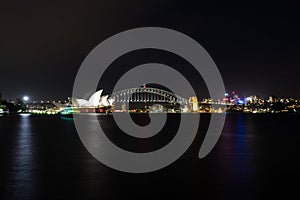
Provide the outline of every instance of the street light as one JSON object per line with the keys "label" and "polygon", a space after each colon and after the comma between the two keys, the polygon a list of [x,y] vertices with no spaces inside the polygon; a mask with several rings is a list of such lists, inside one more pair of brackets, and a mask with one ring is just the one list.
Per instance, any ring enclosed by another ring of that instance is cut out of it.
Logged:
{"label": "street light", "polygon": [[29,97],[28,96],[24,96],[23,99],[23,100],[27,102],[29,99]]}
{"label": "street light", "polygon": [[23,95],[23,100],[24,102],[22,104],[22,111],[25,112],[27,111],[28,107],[27,103],[29,99],[29,97],[25,95],[24,97]]}

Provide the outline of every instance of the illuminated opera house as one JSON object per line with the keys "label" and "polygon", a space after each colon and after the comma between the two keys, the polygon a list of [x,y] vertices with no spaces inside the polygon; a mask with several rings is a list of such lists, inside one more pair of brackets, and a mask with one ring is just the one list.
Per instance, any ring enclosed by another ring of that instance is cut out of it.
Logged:
{"label": "illuminated opera house", "polygon": [[92,95],[90,97],[88,100],[84,99],[82,99],[72,98],[68,104],[66,106],[65,104],[53,103],[58,107],[64,107],[65,111],[67,111],[70,109],[73,111],[71,112],[75,112],[76,110],[81,113],[97,113],[108,112],[110,111],[113,100],[112,100],[108,98],[109,96],[107,95],[101,96],[103,91],[102,89],[96,92]]}

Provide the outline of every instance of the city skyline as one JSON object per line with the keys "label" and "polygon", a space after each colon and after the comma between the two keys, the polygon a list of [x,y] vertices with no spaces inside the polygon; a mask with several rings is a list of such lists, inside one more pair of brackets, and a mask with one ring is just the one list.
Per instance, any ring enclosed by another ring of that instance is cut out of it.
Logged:
{"label": "city skyline", "polygon": [[115,113],[119,112],[142,113],[156,112],[176,113],[180,112],[187,113],[222,113],[226,112],[259,113],[300,113],[300,99],[284,97],[269,96],[268,98],[262,98],[256,95],[245,97],[240,97],[237,92],[225,93],[223,98],[215,99],[207,97],[198,98],[197,96],[191,96],[187,98],[180,96],[165,88],[153,87],[155,85],[144,85],[139,87],[126,89],[114,92],[111,94],[102,94],[103,89],[99,90],[84,98],[68,97],[68,100],[44,101],[30,100],[29,96],[25,96],[21,99],[17,99],[14,101],[2,99],[0,95],[0,113],[15,113],[24,112],[34,114],[57,114],[70,115],[70,111],[74,114],[87,113]]}
{"label": "city skyline", "polygon": [[[24,101],[35,102],[59,102],[67,102],[70,97],[71,99],[71,96],[68,96],[56,98],[35,98],[35,96],[27,93],[22,93],[22,95],[14,96],[16,97],[9,98],[2,94],[0,90],[0,98],[7,101],[24,100],[25,97],[27,99]],[[223,97],[219,96],[218,100],[222,100],[224,97],[232,95],[230,96],[232,96],[235,94],[239,96],[239,98],[241,98],[258,97],[262,99],[267,99],[271,97],[281,99],[281,98],[296,99],[300,99],[299,97],[295,96],[280,96],[275,94],[271,94],[264,96],[259,95],[255,93],[243,96],[239,95],[241,93],[239,93],[234,90],[235,91],[227,92],[227,90]],[[211,97],[209,95],[205,95],[201,96],[197,95],[200,99],[206,99]],[[112,94],[104,93],[108,96]],[[192,96],[188,96],[187,98],[188,98]]]}

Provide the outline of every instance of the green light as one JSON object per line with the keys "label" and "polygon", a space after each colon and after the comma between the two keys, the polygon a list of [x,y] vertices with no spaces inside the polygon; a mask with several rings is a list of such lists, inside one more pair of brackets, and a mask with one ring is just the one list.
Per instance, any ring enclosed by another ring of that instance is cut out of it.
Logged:
{"label": "green light", "polygon": [[75,114],[80,113],[80,112],[78,108],[66,107],[68,108],[64,108],[66,109],[60,113],[64,115],[71,114]]}

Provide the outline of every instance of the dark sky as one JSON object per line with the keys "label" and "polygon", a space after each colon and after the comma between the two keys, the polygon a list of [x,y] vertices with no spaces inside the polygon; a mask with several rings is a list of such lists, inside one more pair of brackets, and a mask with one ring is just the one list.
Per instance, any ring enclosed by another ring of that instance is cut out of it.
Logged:
{"label": "dark sky", "polygon": [[[128,29],[147,26],[156,26],[174,29],[184,33],[195,39],[207,50],[218,66],[228,91],[235,90],[243,96],[257,94],[263,97],[269,95],[300,97],[300,21],[298,5],[266,3],[252,4],[228,4],[226,0],[221,3],[199,3],[188,1],[178,1],[172,0],[154,1],[78,1],[59,1],[55,2],[7,1],[1,3],[0,10],[0,75],[0,90],[4,98],[13,99],[26,94],[35,100],[64,98],[71,95],[73,83],[77,72],[83,60],[94,47],[107,38],[115,34]],[[118,68],[111,71],[119,72]],[[191,71],[187,70],[187,74]]]}

